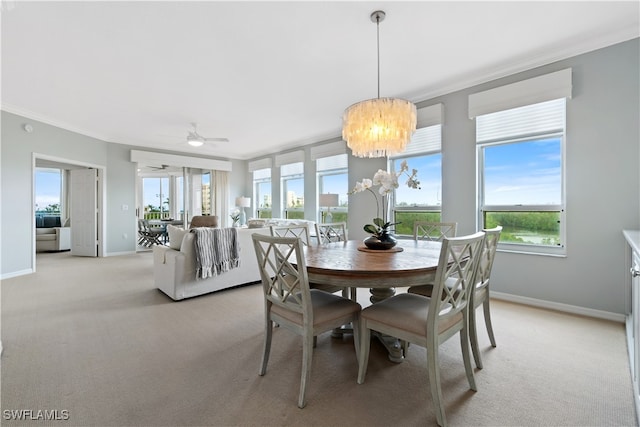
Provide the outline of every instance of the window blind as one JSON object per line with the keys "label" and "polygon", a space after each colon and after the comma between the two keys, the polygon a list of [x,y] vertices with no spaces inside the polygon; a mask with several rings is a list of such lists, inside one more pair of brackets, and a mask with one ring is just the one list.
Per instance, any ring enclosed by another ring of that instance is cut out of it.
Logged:
{"label": "window blind", "polygon": [[339,155],[317,158],[316,163],[317,171],[319,172],[332,170],[343,169],[348,169],[348,154],[339,154]]}
{"label": "window blind", "polygon": [[417,129],[407,147],[405,151],[391,158],[402,158],[414,155],[441,151],[441,124],[430,126]]}
{"label": "window blind", "polygon": [[258,169],[253,171],[253,179],[256,180],[268,179],[271,178],[271,168],[265,168],[261,169]]}
{"label": "window blind", "polygon": [[519,137],[564,130],[565,121],[566,99],[563,98],[479,116],[476,119],[476,137],[478,143],[482,143]]}
{"label": "window blind", "polygon": [[285,164],[281,165],[281,177],[288,177],[294,175],[302,175],[304,172],[304,162],[297,162],[293,163]]}

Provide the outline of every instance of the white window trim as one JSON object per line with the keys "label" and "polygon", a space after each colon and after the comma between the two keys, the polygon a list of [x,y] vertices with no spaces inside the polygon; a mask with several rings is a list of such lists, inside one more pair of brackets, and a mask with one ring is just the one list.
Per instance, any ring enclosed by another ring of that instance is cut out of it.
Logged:
{"label": "white window trim", "polygon": [[[477,143],[478,199],[478,220],[479,228],[484,227],[484,211],[501,212],[532,212],[543,211],[560,213],[560,237],[561,245],[557,246],[526,244],[510,242],[499,242],[498,251],[525,254],[562,257],[566,257],[566,200],[565,196],[566,174],[566,136],[564,132],[551,131],[541,134],[534,137],[530,136],[496,142]],[[561,203],[553,205],[483,205],[484,193],[484,147],[495,145],[510,144],[536,140],[549,137],[561,137]]]}

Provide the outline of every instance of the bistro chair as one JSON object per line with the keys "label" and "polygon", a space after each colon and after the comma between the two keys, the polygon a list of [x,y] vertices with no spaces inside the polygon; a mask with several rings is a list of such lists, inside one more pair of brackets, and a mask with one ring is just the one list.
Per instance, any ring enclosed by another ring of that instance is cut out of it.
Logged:
{"label": "bistro chair", "polygon": [[457,223],[455,222],[439,222],[419,221],[415,221],[413,230],[414,240],[419,240],[442,241],[444,237],[456,237]]}
{"label": "bistro chair", "polygon": [[[301,238],[276,237],[255,233],[252,237],[263,286],[265,323],[265,337],[263,354],[259,375],[265,375],[271,347],[274,323],[302,336],[302,368],[298,401],[298,407],[303,408],[306,404],[306,389],[310,379],[314,341],[315,336],[350,322],[354,325],[354,344],[357,358],[359,351],[359,315],[362,308],[358,303],[343,297],[315,289],[310,290]],[[291,372],[292,368],[287,366],[283,373]]]}
{"label": "bistro chair", "polygon": [[147,247],[149,247],[155,244],[158,245],[162,245],[160,238],[163,234],[162,229],[154,229],[149,226],[148,220],[142,219],[138,219],[138,236],[139,234],[138,244]]}
{"label": "bistro chair", "polygon": [[[475,290],[472,295],[473,308],[470,312],[470,332],[471,346],[476,365],[479,369],[483,368],[481,357],[478,344],[477,331],[477,321],[476,310],[481,304],[483,307],[484,317],[486,327],[492,347],[496,347],[496,343],[492,326],[490,311],[490,300],[489,289],[490,277],[500,235],[502,230],[501,225],[491,229],[483,229],[486,235],[475,281]],[[433,289],[433,285],[426,285],[410,287],[407,292],[411,293],[431,297]]]}
{"label": "bistro chair", "polygon": [[421,295],[406,293],[399,294],[365,308],[361,314],[360,345],[358,383],[362,384],[365,378],[368,362],[371,330],[422,346],[427,348],[426,364],[431,393],[438,425],[446,426],[446,420],[441,391],[439,360],[439,345],[459,332],[464,365],[468,382],[472,390],[477,390],[470,358],[469,341],[469,305],[474,285],[474,278],[480,258],[485,233],[479,232],[472,235],[453,238],[444,238],[441,250],[434,283],[434,295],[442,295],[442,298],[429,298]]}

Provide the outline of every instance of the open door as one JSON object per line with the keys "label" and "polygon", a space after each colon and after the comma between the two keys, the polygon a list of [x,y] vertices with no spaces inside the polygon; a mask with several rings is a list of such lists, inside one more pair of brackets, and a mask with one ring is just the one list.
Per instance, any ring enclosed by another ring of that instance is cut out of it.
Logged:
{"label": "open door", "polygon": [[78,256],[82,256],[97,257],[99,241],[98,236],[98,216],[99,212],[98,201],[98,173],[97,169],[75,169],[71,171],[70,189],[71,221],[71,255]]}

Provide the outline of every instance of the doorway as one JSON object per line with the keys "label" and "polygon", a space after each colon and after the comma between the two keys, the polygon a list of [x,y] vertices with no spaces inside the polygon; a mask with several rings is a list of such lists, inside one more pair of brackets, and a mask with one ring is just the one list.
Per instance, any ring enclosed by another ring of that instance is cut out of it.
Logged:
{"label": "doorway", "polygon": [[[85,163],[74,160],[34,153],[32,159],[32,171],[33,175],[32,198],[33,217],[32,232],[32,267],[34,272],[36,268],[36,233],[37,211],[47,208],[50,204],[46,203],[44,207],[40,206],[41,199],[36,196],[36,175],[38,171],[43,169],[59,171],[60,181],[60,204],[48,208],[52,213],[48,221],[60,221],[60,225],[72,226],[74,207],[76,208],[75,212],[83,211],[95,213],[95,250],[90,252],[78,253],[78,255],[103,257],[105,253],[105,220],[104,215],[106,204],[104,186],[105,168],[100,165]],[[93,170],[93,174],[96,178],[95,191],[95,199],[88,201],[85,197],[78,194],[73,197],[70,185],[72,171],[83,172]],[[77,238],[86,240],[86,233],[75,233]],[[93,205],[91,207],[85,206],[88,202]],[[83,222],[79,222],[77,226],[81,226]],[[71,237],[75,234],[71,232]]]}

